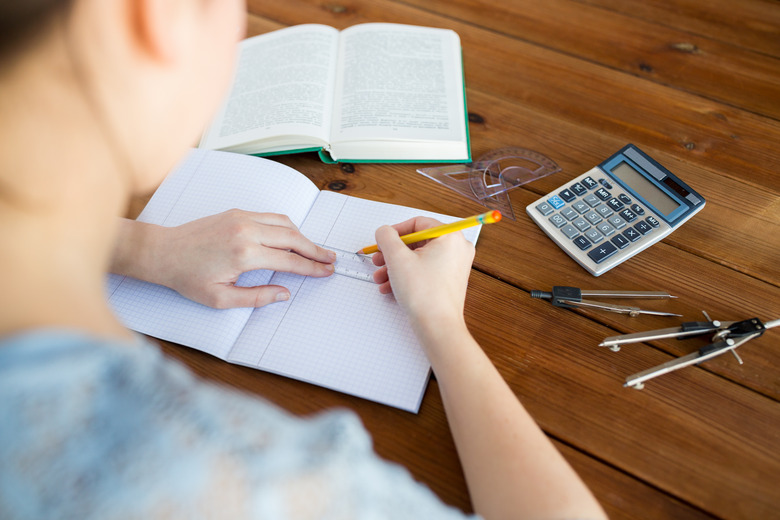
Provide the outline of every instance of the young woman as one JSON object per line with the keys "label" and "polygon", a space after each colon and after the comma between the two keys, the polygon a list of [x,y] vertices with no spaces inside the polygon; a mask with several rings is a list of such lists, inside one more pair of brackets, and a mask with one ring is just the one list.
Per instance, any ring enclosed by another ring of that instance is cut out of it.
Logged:
{"label": "young woman", "polygon": [[[0,283],[0,518],[212,517],[299,518],[459,518],[463,514],[444,505],[403,470],[374,456],[367,434],[352,413],[334,412],[307,419],[294,418],[264,402],[198,381],[180,365],[164,358],[156,347],[121,327],[103,298],[104,273],[110,269],[171,285],[190,297],[210,299],[217,306],[234,306],[232,296],[212,296],[242,270],[263,267],[327,276],[332,259],[278,215],[241,213],[220,215],[168,232],[119,220],[131,195],[150,191],[196,139],[227,86],[246,7],[237,0],[30,0],[0,6]],[[437,224],[424,218],[376,230],[379,291],[391,291],[408,314],[435,371],[476,512],[485,518],[604,518],[604,513],[591,494],[531,419],[466,329],[462,309],[474,248],[457,233],[438,238],[412,251],[397,236]],[[245,292],[251,305],[284,298],[284,289],[271,287]],[[184,277],[210,272],[209,284],[191,289]]]}

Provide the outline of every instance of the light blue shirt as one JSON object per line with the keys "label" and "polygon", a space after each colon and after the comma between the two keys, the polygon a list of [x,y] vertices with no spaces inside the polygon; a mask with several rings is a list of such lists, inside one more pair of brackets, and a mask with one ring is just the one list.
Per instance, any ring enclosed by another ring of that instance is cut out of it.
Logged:
{"label": "light blue shirt", "polygon": [[157,347],[139,338],[135,345],[107,341],[54,329],[0,339],[0,519],[222,518],[379,519],[383,518],[464,519],[462,512],[444,505],[428,488],[414,481],[404,468],[381,460],[373,451],[371,440],[356,416],[348,411],[335,411],[300,419],[256,398],[200,381],[180,364],[164,357]]}

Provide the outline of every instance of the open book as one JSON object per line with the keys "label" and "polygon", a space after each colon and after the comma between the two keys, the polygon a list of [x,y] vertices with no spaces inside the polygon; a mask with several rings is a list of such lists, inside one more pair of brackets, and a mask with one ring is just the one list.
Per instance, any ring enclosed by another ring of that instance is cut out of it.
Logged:
{"label": "open book", "polygon": [[[263,307],[216,310],[188,300],[169,288],[111,274],[106,284],[109,302],[126,326],[136,331],[203,351],[224,360],[293,378],[411,411],[417,412],[429,377],[430,365],[408,323],[406,316],[392,295],[381,295],[375,283],[341,274],[337,260],[337,273],[324,279],[263,270],[244,273],[237,284],[245,286],[276,284],[289,288],[291,299]],[[350,252],[375,243],[374,232],[380,225],[400,222],[417,215],[429,215],[448,223],[458,219],[406,207],[372,201],[319,189],[300,172],[267,159],[222,152],[196,150],[166,178],[138,219],[170,227],[233,208],[287,214],[306,237],[326,248]],[[463,232],[475,244],[480,228],[476,226]]]}
{"label": "open book", "polygon": [[393,24],[362,24],[340,31],[328,26],[311,24],[290,27],[244,40],[240,45],[240,54],[232,87],[228,97],[202,138],[200,148],[260,155],[320,150],[320,157],[327,162],[469,162],[470,152],[460,40],[456,32],[443,29]]}

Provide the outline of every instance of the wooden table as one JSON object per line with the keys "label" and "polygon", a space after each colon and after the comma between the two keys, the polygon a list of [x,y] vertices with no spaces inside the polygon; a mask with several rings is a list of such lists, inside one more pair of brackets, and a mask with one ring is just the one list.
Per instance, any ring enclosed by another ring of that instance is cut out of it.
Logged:
{"label": "wooden table", "polygon": [[[729,355],[652,380],[642,392],[622,387],[626,376],[693,351],[707,343],[705,338],[626,346],[618,353],[596,346],[606,336],[679,325],[680,319],[566,310],[529,297],[529,291],[560,285],[605,289],[666,290],[680,297],[672,302],[646,302],[645,306],[681,313],[684,321],[702,320],[703,308],[716,320],[780,319],[780,121],[780,3],[770,0],[548,0],[541,2],[505,0],[287,0],[283,2],[249,1],[249,35],[312,21],[343,28],[357,23],[382,21],[452,28],[460,34],[463,46],[472,149],[474,157],[496,148],[519,145],[549,155],[563,171],[510,193],[517,219],[482,229],[465,311],[470,329],[524,404],[589,485],[612,518],[696,518],[759,519],[780,517],[780,329],[773,329],[740,350],[744,366]],[[558,249],[524,213],[525,205],[597,164],[630,141],[636,144],[703,194],[708,203],[702,212],[660,243],[599,278],[592,277]],[[340,406],[356,411],[374,437],[377,452],[402,464],[446,502],[468,511],[472,510],[435,381],[431,381],[418,416],[263,372],[228,364],[194,350],[164,344],[165,352],[188,363],[198,374],[266,398],[300,415]],[[278,159],[304,172],[323,189],[460,216],[478,213],[483,207],[416,174],[414,165],[324,165],[312,154]]]}

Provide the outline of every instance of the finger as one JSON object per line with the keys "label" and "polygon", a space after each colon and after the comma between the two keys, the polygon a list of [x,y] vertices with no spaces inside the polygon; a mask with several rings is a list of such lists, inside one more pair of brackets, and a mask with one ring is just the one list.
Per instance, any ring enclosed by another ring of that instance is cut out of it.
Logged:
{"label": "finger", "polygon": [[371,257],[372,261],[374,265],[380,267],[385,265],[384,255],[383,255],[381,251],[377,251],[379,252],[373,254]]}
{"label": "finger", "polygon": [[392,288],[390,282],[385,282],[387,283],[384,283],[379,286],[379,290],[380,294],[392,294]]}
{"label": "finger", "polygon": [[275,213],[265,213],[245,212],[254,222],[265,225],[270,225],[289,228],[297,231],[298,227],[293,223],[287,215]]}
{"label": "finger", "polygon": [[443,223],[439,221],[429,217],[418,216],[392,226],[400,235],[403,235],[437,226]]}
{"label": "finger", "polygon": [[[403,222],[390,226],[398,232],[399,236],[405,235],[440,225],[443,223],[433,218],[418,216]],[[372,260],[375,265],[380,266],[385,264],[385,260],[384,256],[381,252],[381,244],[378,252],[373,255]],[[411,243],[406,246],[410,249],[416,249],[425,246],[430,240],[423,240],[422,241]]]}
{"label": "finger", "polygon": [[262,269],[270,269],[276,271],[281,271],[308,276],[323,277],[331,275],[334,271],[335,267],[333,263],[325,263],[319,262],[303,257],[295,252],[276,249],[266,249],[262,253],[264,259]]}
{"label": "finger", "polygon": [[289,300],[290,295],[289,290],[281,286],[271,285],[252,287],[244,287],[226,285],[218,287],[210,300],[210,306],[220,309],[224,309],[244,307],[261,307],[273,303],[285,301]]}
{"label": "finger", "polygon": [[336,261],[336,253],[316,245],[298,231],[293,229],[282,226],[274,226],[264,225],[260,231],[259,243],[264,246],[271,248],[282,250],[290,250],[305,258],[323,263],[332,263]]}
{"label": "finger", "polygon": [[[386,262],[391,258],[402,258],[406,255],[411,253],[410,249],[401,240],[398,232],[395,227],[387,226],[382,226],[376,230],[375,236],[379,247],[383,253],[383,261]],[[408,222],[401,224],[407,224]]]}
{"label": "finger", "polygon": [[389,277],[386,265],[385,267],[378,268],[373,274],[373,279],[375,283],[379,284],[383,284],[389,281]]}

